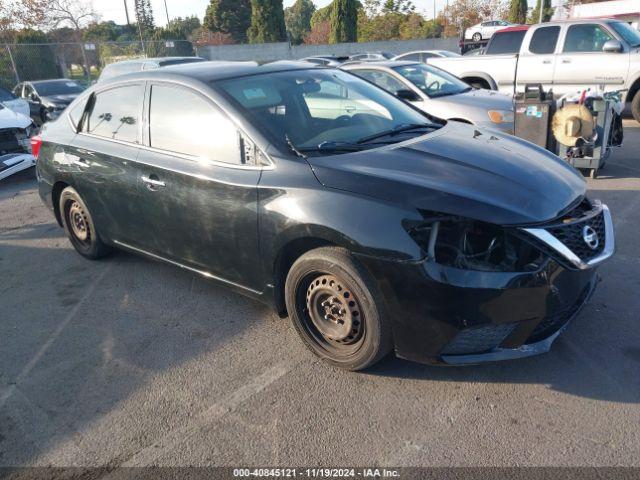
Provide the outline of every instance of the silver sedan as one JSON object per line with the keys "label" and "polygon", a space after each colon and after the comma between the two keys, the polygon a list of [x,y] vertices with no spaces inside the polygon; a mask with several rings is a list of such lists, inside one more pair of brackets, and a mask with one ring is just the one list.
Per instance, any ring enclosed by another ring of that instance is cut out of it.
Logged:
{"label": "silver sedan", "polygon": [[344,65],[343,69],[349,71],[410,102],[430,115],[447,120],[457,120],[483,127],[494,128],[510,134],[514,132],[512,96],[494,91],[475,89],[456,77],[435,67],[418,62],[396,61]]}

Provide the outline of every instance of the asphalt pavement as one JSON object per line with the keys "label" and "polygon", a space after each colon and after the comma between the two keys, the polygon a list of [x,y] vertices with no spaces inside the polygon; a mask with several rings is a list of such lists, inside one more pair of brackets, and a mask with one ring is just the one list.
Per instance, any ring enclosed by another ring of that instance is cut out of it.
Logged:
{"label": "asphalt pavement", "polygon": [[347,373],[325,365],[305,349],[288,320],[278,318],[269,308],[178,268],[121,252],[99,262],[90,262],[77,255],[47,209],[40,203],[32,170],[0,182],[0,466],[48,465],[63,466],[219,465],[224,466],[368,466],[372,464],[394,466],[640,466],[640,136],[639,124],[627,120],[625,146],[615,151],[598,180],[589,180],[590,197],[602,199],[612,210],[617,234],[618,254],[599,269],[603,280],[591,302],[546,355],[505,363],[460,368],[425,366],[389,357],[365,373]]}

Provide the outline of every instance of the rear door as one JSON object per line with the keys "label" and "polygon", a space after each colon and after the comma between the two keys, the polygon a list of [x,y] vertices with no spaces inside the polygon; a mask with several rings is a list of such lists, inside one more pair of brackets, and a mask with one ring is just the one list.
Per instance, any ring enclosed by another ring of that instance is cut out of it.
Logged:
{"label": "rear door", "polygon": [[248,162],[243,149],[250,142],[231,120],[211,99],[199,92],[184,86],[160,82],[150,83],[145,111],[148,118],[145,146],[140,155],[140,198],[142,215],[140,219],[152,244],[150,251],[162,257],[243,286],[260,288],[253,273],[259,260],[257,229],[257,187],[262,167]]}
{"label": "rear door", "polygon": [[556,61],[556,51],[559,41],[561,27],[557,25],[535,28],[529,37],[528,43],[526,51],[521,53],[518,64],[518,69],[517,73],[519,86],[529,83],[542,83],[543,87],[547,90],[552,87],[554,79],[554,73]]}
{"label": "rear door", "polygon": [[603,46],[609,40],[615,39],[614,35],[603,24],[593,23],[567,25],[561,50],[557,57],[554,78],[554,92],[563,94],[590,87],[604,85],[607,90],[612,90],[623,88],[629,65],[629,53],[603,53]]}
{"label": "rear door", "polygon": [[147,239],[140,222],[140,203],[136,162],[142,137],[142,109],[144,94],[144,83],[136,82],[107,88],[94,93],[89,100],[81,132],[75,137],[65,155],[65,160],[76,173],[77,188],[95,217],[96,224],[103,230],[103,234],[112,240],[117,240],[143,248]]}

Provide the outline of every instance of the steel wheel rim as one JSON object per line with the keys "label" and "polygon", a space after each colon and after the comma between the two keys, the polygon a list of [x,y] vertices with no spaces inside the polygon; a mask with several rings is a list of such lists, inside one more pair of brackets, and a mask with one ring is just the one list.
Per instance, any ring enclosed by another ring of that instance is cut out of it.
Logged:
{"label": "steel wheel rim", "polygon": [[91,233],[88,218],[83,208],[77,201],[72,201],[69,207],[67,216],[70,227],[74,237],[83,244],[89,244],[91,240]]}
{"label": "steel wheel rim", "polygon": [[299,285],[298,306],[305,332],[323,349],[340,356],[348,356],[357,352],[361,346],[366,332],[366,319],[357,295],[348,284],[335,275],[324,272],[309,272]]}

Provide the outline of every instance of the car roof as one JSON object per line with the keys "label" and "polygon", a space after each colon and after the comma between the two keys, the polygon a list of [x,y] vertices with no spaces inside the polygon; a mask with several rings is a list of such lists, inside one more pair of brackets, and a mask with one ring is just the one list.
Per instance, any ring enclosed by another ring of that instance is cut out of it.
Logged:
{"label": "car roof", "polygon": [[370,62],[353,63],[345,66],[361,66],[364,68],[373,68],[377,67],[392,68],[401,66],[420,65],[425,65],[421,62],[401,60],[386,60],[388,61]]}
{"label": "car roof", "polygon": [[35,86],[47,83],[56,82],[70,82],[79,83],[75,80],[74,80],[66,78],[57,78],[53,79],[38,80],[30,81],[26,81],[22,83],[27,83],[31,84]]}
{"label": "car roof", "polygon": [[105,68],[113,65],[132,64],[136,64],[150,62],[155,62],[174,61],[179,60],[192,59],[196,60],[202,57],[188,56],[170,56],[168,57],[161,57],[139,58],[119,61],[108,64]]}
{"label": "car roof", "polygon": [[224,61],[205,61],[167,66],[160,69],[149,70],[116,76],[106,80],[104,84],[120,82],[124,80],[151,80],[164,77],[184,78],[191,79],[206,83],[213,81],[262,74],[289,71],[327,68],[320,66],[310,66],[308,62],[294,61],[281,61],[262,64],[251,61],[242,62]]}

